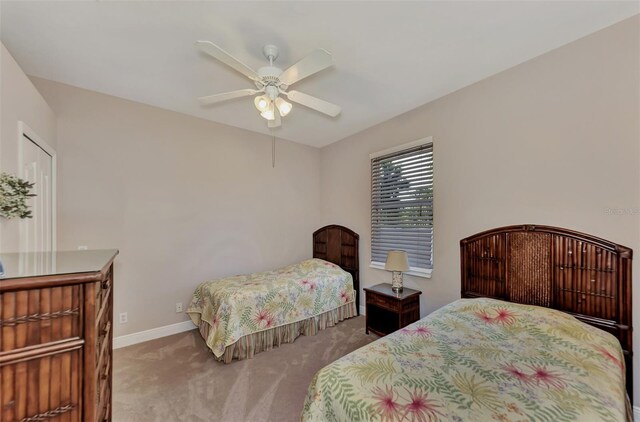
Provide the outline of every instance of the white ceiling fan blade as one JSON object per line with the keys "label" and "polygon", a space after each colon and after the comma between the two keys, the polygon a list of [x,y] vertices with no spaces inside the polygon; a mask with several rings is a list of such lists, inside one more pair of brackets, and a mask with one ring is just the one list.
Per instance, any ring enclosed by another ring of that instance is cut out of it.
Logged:
{"label": "white ceiling fan blade", "polygon": [[281,116],[278,109],[274,107],[274,120],[272,120],[268,121],[268,127],[271,128],[276,128],[281,126]]}
{"label": "white ceiling fan blade", "polygon": [[297,91],[293,90],[285,93],[290,100],[297,103],[312,109],[328,115],[332,117],[336,117],[341,111],[341,107],[337,105],[328,102],[304,93]]}
{"label": "white ceiling fan blade", "polygon": [[194,44],[203,51],[225,64],[255,81],[260,80],[260,76],[252,69],[216,45],[209,41],[198,41]]}
{"label": "white ceiling fan blade", "polygon": [[283,72],[279,77],[281,82],[287,85],[291,85],[302,79],[320,71],[332,65],[332,57],[330,53],[323,49],[318,49],[306,56]]}
{"label": "white ceiling fan blade", "polygon": [[254,89],[242,89],[240,90],[232,91],[230,92],[201,97],[197,98],[199,102],[204,105],[208,105],[217,103],[237,98],[253,95],[263,91]]}

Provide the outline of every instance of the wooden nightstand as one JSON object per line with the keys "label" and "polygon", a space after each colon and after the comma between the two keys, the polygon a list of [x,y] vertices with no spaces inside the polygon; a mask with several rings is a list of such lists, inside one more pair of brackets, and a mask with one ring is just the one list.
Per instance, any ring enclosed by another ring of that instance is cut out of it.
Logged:
{"label": "wooden nightstand", "polygon": [[391,285],[387,283],[384,283],[367,288],[364,288],[366,297],[366,333],[372,332],[381,336],[387,335],[416,321],[420,318],[420,306],[419,295],[423,292],[404,287],[401,293],[392,292]]}

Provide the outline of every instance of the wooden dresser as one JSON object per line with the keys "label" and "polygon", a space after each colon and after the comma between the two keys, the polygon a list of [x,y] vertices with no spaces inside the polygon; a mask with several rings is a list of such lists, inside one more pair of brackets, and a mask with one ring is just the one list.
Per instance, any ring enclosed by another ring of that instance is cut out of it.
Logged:
{"label": "wooden dresser", "polygon": [[4,274],[0,277],[0,422],[65,421],[111,421],[113,295],[113,262],[118,250],[96,250],[43,253],[0,254]]}

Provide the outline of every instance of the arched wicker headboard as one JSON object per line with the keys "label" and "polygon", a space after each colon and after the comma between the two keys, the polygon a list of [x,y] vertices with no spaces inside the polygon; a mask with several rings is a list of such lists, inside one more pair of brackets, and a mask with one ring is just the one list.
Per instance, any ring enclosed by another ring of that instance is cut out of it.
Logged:
{"label": "arched wicker headboard", "polygon": [[462,286],[461,293],[463,298],[490,297],[507,301],[541,306],[566,312],[586,323],[611,333],[619,339],[625,354],[627,374],[627,390],[632,400],[632,275],[632,249],[593,236],[557,227],[529,225],[518,225],[493,229],[472,236],[460,241]]}
{"label": "arched wicker headboard", "polygon": [[354,288],[356,292],[356,306],[358,314],[360,309],[359,305],[360,301],[359,278],[359,257],[358,253],[359,243],[359,235],[353,231],[343,226],[337,225],[329,225],[319,229],[313,233],[313,257],[322,259],[338,265],[343,269],[352,275]]}

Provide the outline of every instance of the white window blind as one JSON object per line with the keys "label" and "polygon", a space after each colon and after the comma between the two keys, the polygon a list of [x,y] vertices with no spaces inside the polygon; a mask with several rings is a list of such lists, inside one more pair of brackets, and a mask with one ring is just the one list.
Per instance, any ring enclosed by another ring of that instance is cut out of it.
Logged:
{"label": "white window blind", "polygon": [[371,215],[372,232],[371,245],[371,261],[373,266],[383,266],[389,250],[403,250],[407,252],[411,271],[418,273],[429,273],[433,266],[432,257],[433,229],[433,144],[429,142],[420,144],[379,156],[372,156],[371,163],[372,202]]}

